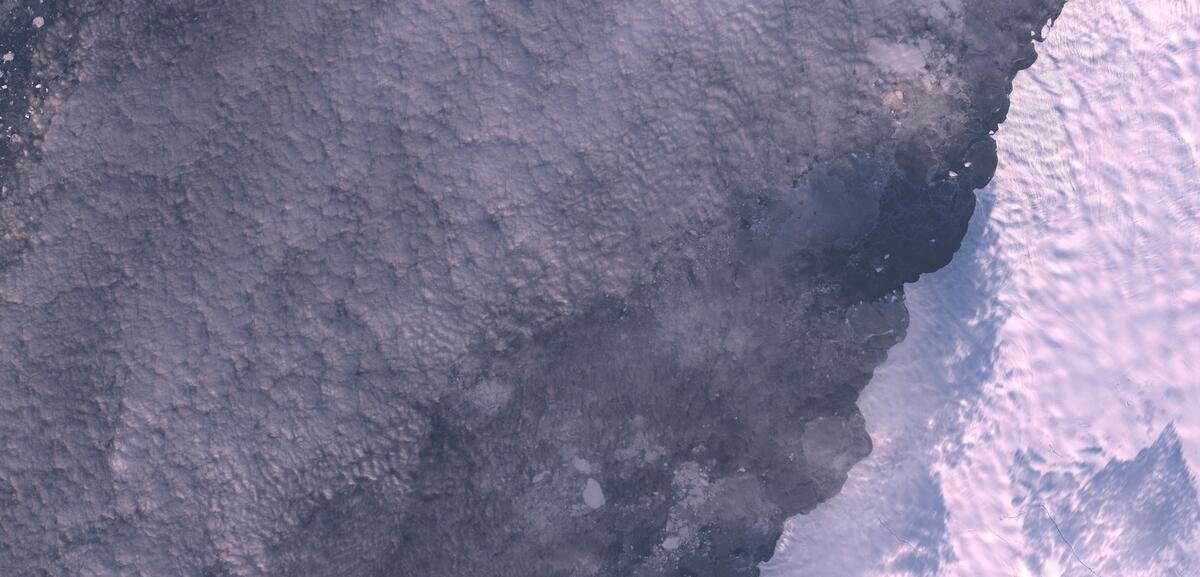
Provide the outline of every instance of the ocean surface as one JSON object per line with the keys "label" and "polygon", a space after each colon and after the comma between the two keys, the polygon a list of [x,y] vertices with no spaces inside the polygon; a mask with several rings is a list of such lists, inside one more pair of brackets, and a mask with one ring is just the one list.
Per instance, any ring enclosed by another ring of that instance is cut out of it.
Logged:
{"label": "ocean surface", "polygon": [[907,287],[912,320],[907,340],[893,350],[860,400],[876,449],[854,469],[842,493],[809,515],[792,518],[765,575],[776,577],[927,576],[1087,576],[1124,577],[1200,575],[1200,502],[1193,474],[1200,465],[1200,0],[1075,0],[1047,32],[1037,64],[1017,77],[1009,116],[998,134],[1000,166],[994,181],[983,192],[970,231],[951,265]]}

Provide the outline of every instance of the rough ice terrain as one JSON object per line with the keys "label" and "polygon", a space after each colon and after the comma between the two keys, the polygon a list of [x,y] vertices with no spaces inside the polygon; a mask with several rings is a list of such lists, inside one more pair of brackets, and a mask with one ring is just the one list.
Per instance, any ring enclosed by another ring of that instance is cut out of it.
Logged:
{"label": "rough ice terrain", "polygon": [[905,289],[912,318],[906,341],[893,349],[860,400],[876,448],[853,472],[843,492],[810,515],[794,518],[766,575],[893,576],[1181,577],[1200,573],[1200,510],[1194,473],[1200,466],[1200,2],[1193,0],[1101,0],[1068,4],[1041,47],[1039,63],[1016,79],[1010,116],[997,135],[1000,162],[996,178],[983,192],[974,222],[952,264]]}
{"label": "rough ice terrain", "polygon": [[0,573],[7,575],[370,576],[753,575],[774,550],[784,520],[833,496],[871,445],[855,400],[909,321],[899,286],[950,261],[996,160],[993,132],[1006,115],[1012,76],[1033,62],[1035,42],[1060,0],[735,0],[579,1],[524,0],[12,1],[1,3],[0,118],[0,353]]}

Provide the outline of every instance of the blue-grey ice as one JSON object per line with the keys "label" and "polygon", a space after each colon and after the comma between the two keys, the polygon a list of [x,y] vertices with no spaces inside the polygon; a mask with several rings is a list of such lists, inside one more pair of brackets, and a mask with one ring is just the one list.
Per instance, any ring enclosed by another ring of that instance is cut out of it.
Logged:
{"label": "blue-grey ice", "polygon": [[[1037,43],[1063,0],[84,0],[0,1],[0,553],[0,576],[109,576],[750,577],[773,554],[787,517],[812,511],[835,495],[872,445],[857,396],[910,324],[902,286],[952,261],[975,207],[975,193],[997,169],[994,134],[1009,112],[1013,77],[1035,63]],[[950,469],[918,493],[934,517],[950,482]],[[915,551],[909,565],[930,567],[942,558]]]}

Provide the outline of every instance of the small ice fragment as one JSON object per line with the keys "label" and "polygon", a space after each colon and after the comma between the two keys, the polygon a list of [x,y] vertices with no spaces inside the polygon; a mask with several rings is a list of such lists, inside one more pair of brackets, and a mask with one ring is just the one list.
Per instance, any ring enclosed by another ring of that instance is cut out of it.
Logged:
{"label": "small ice fragment", "polygon": [[973,164],[969,161],[965,162],[963,164],[964,167],[968,168]]}
{"label": "small ice fragment", "polygon": [[582,496],[584,501],[587,506],[592,509],[598,509],[604,506],[605,499],[601,485],[594,478],[588,478]]}
{"label": "small ice fragment", "polygon": [[3,54],[2,59],[5,62],[11,62],[14,58],[14,54],[10,51]]}
{"label": "small ice fragment", "polygon": [[949,176],[952,178],[954,178],[958,176],[958,175],[955,171],[951,170],[950,172],[949,170]]}
{"label": "small ice fragment", "polygon": [[38,16],[33,19],[32,23],[35,28],[41,28],[45,22],[43,17]]}
{"label": "small ice fragment", "polygon": [[677,550],[681,543],[681,539],[677,536],[671,536],[662,541],[662,546],[664,550],[671,551]]}
{"label": "small ice fragment", "polygon": [[586,460],[578,457],[574,457],[572,461],[573,466],[579,473],[587,474],[591,473],[591,464]]}

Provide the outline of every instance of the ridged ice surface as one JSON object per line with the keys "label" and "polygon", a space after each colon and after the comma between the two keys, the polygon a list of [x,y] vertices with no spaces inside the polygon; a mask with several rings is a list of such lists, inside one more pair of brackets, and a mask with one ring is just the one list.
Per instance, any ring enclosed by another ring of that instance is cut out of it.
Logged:
{"label": "ridged ice surface", "polygon": [[1031,70],[1016,79],[1010,115],[999,134],[1000,163],[996,179],[985,192],[963,248],[950,266],[908,287],[912,319],[907,341],[894,349],[861,400],[876,451],[853,471],[843,493],[810,515],[793,518],[767,574],[817,577],[906,575],[1134,577],[1192,575],[1198,571],[1200,509],[1193,472],[1200,466],[1200,75],[1200,1],[1110,0],[1068,3]]}

